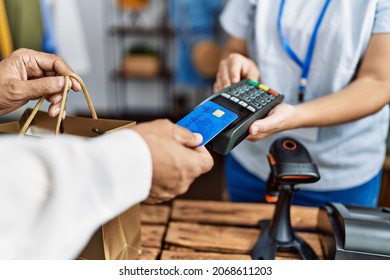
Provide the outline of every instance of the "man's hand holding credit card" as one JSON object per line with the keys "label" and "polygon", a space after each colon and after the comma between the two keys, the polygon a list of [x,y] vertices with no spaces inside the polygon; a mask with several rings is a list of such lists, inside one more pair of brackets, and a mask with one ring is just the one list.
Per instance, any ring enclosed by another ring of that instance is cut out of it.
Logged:
{"label": "man's hand holding credit card", "polygon": [[198,146],[203,146],[206,144],[216,136],[235,120],[238,118],[238,115],[223,107],[211,101],[206,101],[197,107],[187,115],[178,122],[177,124],[189,130],[194,133],[198,133],[202,135],[203,139],[202,143]]}

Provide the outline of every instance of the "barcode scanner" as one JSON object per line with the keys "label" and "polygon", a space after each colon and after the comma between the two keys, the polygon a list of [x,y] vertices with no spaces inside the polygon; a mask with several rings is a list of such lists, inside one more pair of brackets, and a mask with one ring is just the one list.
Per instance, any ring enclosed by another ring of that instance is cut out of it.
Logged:
{"label": "barcode scanner", "polygon": [[266,197],[266,201],[276,203],[274,214],[272,220],[263,220],[259,223],[261,230],[260,236],[255,245],[251,253],[253,259],[275,259],[277,250],[284,251],[292,251],[297,253],[304,259],[316,259],[318,258],[309,245],[302,239],[295,235],[291,225],[290,212],[291,205],[294,192],[299,190],[296,185],[316,182],[321,178],[317,167],[306,148],[301,143],[294,139],[289,137],[283,137],[275,140],[270,147],[268,158],[271,170],[269,178],[267,182]]}
{"label": "barcode scanner", "polygon": [[321,178],[317,167],[306,148],[301,143],[294,139],[289,137],[282,137],[284,138],[279,138],[274,141],[270,148],[268,156],[268,160],[271,170],[267,184],[265,199],[268,203],[273,203],[277,201],[281,185],[289,185],[296,189],[295,184],[304,184],[316,182]]}

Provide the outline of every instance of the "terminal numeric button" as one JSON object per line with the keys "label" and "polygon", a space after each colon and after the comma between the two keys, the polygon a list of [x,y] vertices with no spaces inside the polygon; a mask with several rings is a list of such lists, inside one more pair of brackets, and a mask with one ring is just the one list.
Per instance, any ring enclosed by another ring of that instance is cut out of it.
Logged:
{"label": "terminal numeric button", "polygon": [[251,111],[254,112],[256,112],[256,109],[251,106],[247,106],[246,108]]}
{"label": "terminal numeric button", "polygon": [[247,107],[248,104],[243,101],[240,101],[238,104],[244,107]]}

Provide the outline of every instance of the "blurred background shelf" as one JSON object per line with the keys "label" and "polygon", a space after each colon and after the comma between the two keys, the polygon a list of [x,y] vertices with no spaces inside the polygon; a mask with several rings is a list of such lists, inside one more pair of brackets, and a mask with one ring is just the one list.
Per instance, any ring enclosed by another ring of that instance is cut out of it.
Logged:
{"label": "blurred background shelf", "polygon": [[170,81],[172,78],[172,72],[169,70],[161,70],[161,71],[157,76],[153,77],[132,76],[127,75],[123,70],[114,70],[111,75],[111,78],[114,80],[124,80],[122,81],[131,80],[143,81],[160,80],[166,80]]}
{"label": "blurred background shelf", "polygon": [[175,33],[171,28],[167,27],[142,27],[122,26],[114,26],[110,28],[109,33],[111,35],[116,35],[125,36],[129,35],[140,36],[146,36],[150,35],[157,36],[165,36],[174,37]]}
{"label": "blurred background shelf", "polygon": [[[173,114],[174,102],[174,97],[172,87],[172,81],[173,77],[172,70],[173,52],[175,34],[174,30],[170,27],[168,15],[168,0],[162,1],[146,1],[142,10],[132,13],[125,9],[120,9],[117,5],[111,14],[112,16],[111,24],[108,28],[107,34],[113,41],[113,47],[108,47],[107,51],[112,53],[115,58],[115,63],[111,65],[110,80],[114,84],[115,102],[116,106],[123,115],[127,115],[129,111],[133,111],[131,102],[135,102],[135,94],[139,95],[143,94],[147,95],[145,105],[136,105],[143,110],[135,109],[142,114],[165,117]],[[152,21],[150,15],[146,15],[147,12],[155,14]]]}

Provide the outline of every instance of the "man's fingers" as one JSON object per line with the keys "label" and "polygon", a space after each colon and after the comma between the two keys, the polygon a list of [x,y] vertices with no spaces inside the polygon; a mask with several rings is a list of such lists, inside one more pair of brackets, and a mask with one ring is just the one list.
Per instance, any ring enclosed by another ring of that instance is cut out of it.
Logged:
{"label": "man's fingers", "polygon": [[59,75],[65,75],[73,72],[71,68],[64,60],[57,56],[52,54],[26,49],[17,50],[22,57],[25,63],[26,67],[32,66],[36,63],[37,66],[44,71],[53,71]]}
{"label": "man's fingers", "polygon": [[175,139],[184,145],[190,148],[196,148],[193,150],[193,156],[194,160],[198,160],[199,163],[197,165],[200,169],[201,174],[208,172],[212,167],[214,163],[213,159],[211,155],[205,147],[199,147],[199,145],[203,140],[202,134],[197,133],[193,133],[182,127],[179,126],[178,125],[174,135]]}
{"label": "man's fingers", "polygon": [[62,99],[62,94],[60,93],[57,93],[49,95],[46,97],[46,100],[52,104],[56,104],[60,102]]}
{"label": "man's fingers", "polygon": [[202,171],[202,173],[205,173],[211,170],[214,164],[214,162],[213,158],[209,152],[205,147],[198,147],[194,150],[198,153],[201,163]]}
{"label": "man's fingers", "polygon": [[64,88],[65,84],[65,78],[57,76],[58,77],[46,77],[32,80],[22,81],[15,81],[15,94],[21,96],[20,100],[25,99],[35,99],[40,97],[62,92]]}
{"label": "man's fingers", "polygon": [[70,81],[71,83],[71,89],[76,92],[80,91],[82,88],[80,84],[75,78],[71,77]]}
{"label": "man's fingers", "polygon": [[174,129],[173,134],[174,138],[179,142],[188,147],[196,147],[201,143],[203,139],[201,135],[197,133],[195,134],[189,131],[189,130],[178,125],[174,125]]}
{"label": "man's fingers", "polygon": [[[55,117],[59,114],[61,105],[61,103],[56,103],[58,104],[51,104],[48,109],[48,113],[50,117]],[[64,109],[62,117],[64,120],[66,116],[66,110]]]}
{"label": "man's fingers", "polygon": [[[54,76],[63,76],[72,73],[73,71],[69,65],[61,58],[56,55],[37,51],[28,49],[20,49],[15,51],[15,55],[19,56],[23,62],[26,68],[29,77]],[[81,91],[81,86],[75,78],[71,78],[72,84],[72,89],[75,91]]]}

